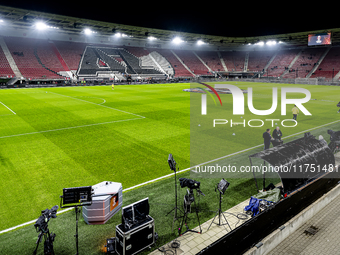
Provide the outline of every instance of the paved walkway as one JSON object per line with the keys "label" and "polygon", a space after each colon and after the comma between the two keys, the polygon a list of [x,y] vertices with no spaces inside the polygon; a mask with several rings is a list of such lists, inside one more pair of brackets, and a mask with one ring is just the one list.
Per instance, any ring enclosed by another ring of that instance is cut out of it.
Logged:
{"label": "paved walkway", "polygon": [[[162,249],[169,250],[166,253],[156,250],[149,254],[155,255],[174,254],[180,255],[181,254],[189,255],[193,255],[228,233],[230,229],[228,225],[222,225],[212,224],[209,230],[207,230],[213,219],[213,218],[206,222],[201,225],[202,234],[188,232],[181,236],[176,239],[180,242],[180,247],[176,249],[171,248],[171,242],[159,248]],[[249,199],[241,203],[226,211],[227,213],[224,214],[231,228],[233,229],[241,224],[247,220],[241,220],[234,216],[240,213],[244,213],[244,207],[249,204]],[[221,224],[225,223],[225,220],[223,216],[221,216]],[[218,215],[213,222],[218,223]],[[190,218],[197,216],[195,214],[191,213]],[[199,231],[199,226],[193,230]],[[247,219],[250,219],[250,215]],[[185,231],[185,226],[183,228]]]}
{"label": "paved walkway", "polygon": [[[315,255],[340,255],[340,239],[339,241],[340,233],[340,195],[323,208],[318,213],[305,223],[282,242],[274,249],[268,253],[271,255]],[[314,231],[306,231],[312,226],[316,228],[316,232],[314,235],[309,233]]]}

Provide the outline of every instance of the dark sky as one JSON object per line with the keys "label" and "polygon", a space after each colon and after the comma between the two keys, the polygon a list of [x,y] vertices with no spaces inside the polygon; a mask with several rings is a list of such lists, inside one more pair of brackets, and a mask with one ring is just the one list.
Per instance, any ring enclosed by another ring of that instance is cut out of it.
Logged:
{"label": "dark sky", "polygon": [[[163,1],[131,1],[126,0],[112,1],[66,1],[62,0],[56,1],[15,1],[9,2],[0,0],[0,4],[14,7],[70,16],[130,25],[186,32],[226,36],[257,36],[309,31],[323,29],[335,28],[340,27],[340,23],[335,20],[336,15],[332,15],[333,12],[331,8],[323,11],[319,10],[321,1],[302,5],[297,2],[288,2],[240,1],[235,0],[231,1],[173,1],[169,0]],[[69,5],[73,2],[73,6]]]}

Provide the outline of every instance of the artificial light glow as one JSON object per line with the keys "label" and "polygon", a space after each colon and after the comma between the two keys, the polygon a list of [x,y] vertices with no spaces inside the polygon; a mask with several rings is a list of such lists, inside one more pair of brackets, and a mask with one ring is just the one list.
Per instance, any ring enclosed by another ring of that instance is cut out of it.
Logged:
{"label": "artificial light glow", "polygon": [[36,29],[40,30],[44,30],[48,28],[48,27],[45,23],[41,22],[39,22],[35,23],[35,25]]}
{"label": "artificial light glow", "polygon": [[182,43],[183,41],[181,38],[177,37],[175,37],[172,41],[173,43],[178,44]]}
{"label": "artificial light glow", "polygon": [[197,43],[197,45],[202,45],[206,43],[201,40],[198,40]]}
{"label": "artificial light glow", "polygon": [[148,38],[150,41],[155,40],[157,40],[157,38],[152,36],[149,36]]}
{"label": "artificial light glow", "polygon": [[264,42],[262,41],[258,42],[254,45],[256,45],[263,46],[264,44]]}
{"label": "artificial light glow", "polygon": [[84,28],[84,33],[87,35],[89,35],[93,33],[93,31],[91,29],[87,28],[85,30]]}
{"label": "artificial light glow", "polygon": [[266,45],[273,46],[271,45],[276,45],[276,41],[268,41],[267,40]]}
{"label": "artificial light glow", "polygon": [[[117,38],[124,37],[129,37],[129,36],[123,33],[117,32],[115,35],[115,37],[119,37]],[[131,37],[131,36],[130,35],[130,37]]]}

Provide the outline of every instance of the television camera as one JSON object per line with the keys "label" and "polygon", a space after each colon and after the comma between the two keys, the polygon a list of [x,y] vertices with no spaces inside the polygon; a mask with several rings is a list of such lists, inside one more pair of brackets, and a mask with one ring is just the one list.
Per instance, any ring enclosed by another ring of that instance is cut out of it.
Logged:
{"label": "television camera", "polygon": [[181,188],[188,187],[191,191],[192,194],[192,190],[196,189],[199,194],[205,196],[205,195],[200,189],[200,182],[193,180],[185,178],[179,178]]}
{"label": "television camera", "polygon": [[40,232],[36,243],[37,245],[33,253],[34,255],[37,254],[37,250],[40,242],[42,241],[42,237],[44,237],[44,254],[47,255],[54,255],[53,244],[56,234],[51,232],[50,234],[48,227],[48,223],[51,218],[57,218],[56,214],[59,207],[57,205],[55,206],[54,206],[50,209],[46,209],[42,211],[41,210],[41,215],[37,220],[33,227],[35,227],[37,232]]}

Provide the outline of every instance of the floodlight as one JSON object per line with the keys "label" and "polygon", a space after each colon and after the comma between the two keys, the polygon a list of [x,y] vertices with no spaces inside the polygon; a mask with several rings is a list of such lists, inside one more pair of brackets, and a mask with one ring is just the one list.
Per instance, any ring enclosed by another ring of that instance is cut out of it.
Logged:
{"label": "floodlight", "polygon": [[44,30],[48,28],[48,26],[43,22],[40,21],[36,23],[35,24],[36,29],[40,30]]}
{"label": "floodlight", "polygon": [[85,30],[84,28],[84,33],[87,35],[89,35],[93,33],[93,31],[91,29],[87,28]]}
{"label": "floodlight", "polygon": [[258,41],[260,42],[256,43],[256,45],[263,46],[264,44],[264,42],[262,41]]}
{"label": "floodlight", "polygon": [[152,36],[149,36],[148,38],[150,41],[157,40],[157,38]]}
{"label": "floodlight", "polygon": [[182,43],[184,41],[179,37],[175,37],[172,41],[173,43],[178,44]]}
{"label": "floodlight", "polygon": [[276,41],[268,41],[267,40],[266,45],[273,46],[271,45],[276,45]]}
{"label": "floodlight", "polygon": [[201,40],[198,40],[197,43],[197,45],[202,45],[206,43]]}

